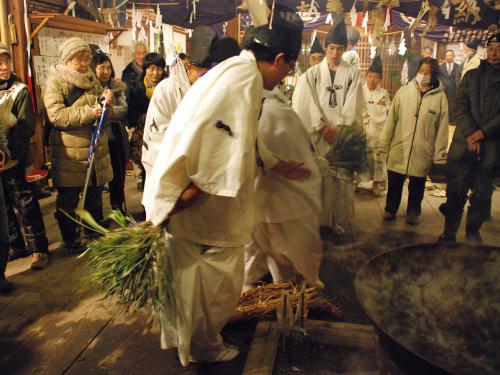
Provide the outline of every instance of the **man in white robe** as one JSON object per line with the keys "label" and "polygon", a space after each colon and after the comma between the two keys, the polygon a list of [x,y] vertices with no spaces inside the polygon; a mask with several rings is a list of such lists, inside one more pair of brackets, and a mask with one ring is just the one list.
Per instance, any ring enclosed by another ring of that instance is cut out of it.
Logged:
{"label": "man in white robe", "polygon": [[230,57],[238,55],[240,51],[235,39],[227,38],[217,40],[215,32],[210,26],[196,26],[191,39],[191,61],[184,62],[178,57],[171,68],[169,77],[159,83],[151,99],[146,117],[143,140],[142,161],[147,176],[149,176],[159,151],[162,141],[171,119],[181,100],[192,85],[212,66]]}
{"label": "man in white robe", "polygon": [[319,288],[324,286],[319,277],[319,271],[323,250],[319,229],[321,177],[313,155],[313,147],[308,134],[301,121],[279,89],[276,88],[272,91],[265,91],[261,117],[259,121],[258,138],[277,158],[284,160],[303,160],[305,167],[311,171],[311,177],[304,181],[291,181],[273,173],[259,173],[255,184],[256,206],[256,222],[251,242],[245,247],[245,274],[244,291],[256,286],[257,282],[270,270],[275,283],[290,281],[297,272],[303,276],[305,280]]}
{"label": "man in white robe", "polygon": [[175,309],[168,310],[170,324],[162,323],[162,348],[177,347],[181,363],[185,366],[191,361],[212,362],[232,360],[239,353],[236,348],[224,344],[220,332],[236,308],[242,288],[244,269],[244,245],[250,241],[254,222],[254,185],[256,164],[261,168],[299,180],[307,178],[310,173],[301,163],[279,161],[270,154],[263,145],[256,143],[257,127],[263,88],[271,90],[293,67],[300,51],[303,23],[297,14],[276,5],[273,15],[272,28],[267,24],[257,27],[252,41],[241,54],[218,65],[203,76],[187,93],[174,114],[163,139],[157,159],[146,183],[143,199],[147,217],[154,225],[161,225],[166,228],[167,251],[171,260]]}
{"label": "man in white robe", "polygon": [[[300,76],[293,95],[292,105],[310,134],[319,157],[324,157],[330,150],[336,134],[342,126],[362,126],[363,94],[359,71],[343,61],[341,57],[347,45],[346,28],[342,17],[337,17],[326,39],[326,56],[322,63],[308,69],[305,74]],[[335,233],[342,234],[343,230],[338,224],[348,222],[354,215],[354,186],[352,178],[344,169],[323,167],[321,171],[323,176],[321,225],[331,227]]]}
{"label": "man in white robe", "polygon": [[309,67],[311,67],[321,63],[321,62],[324,58],[325,54],[325,51],[321,44],[319,37],[315,37],[310,49],[309,54]]}
{"label": "man in white robe", "polygon": [[387,91],[380,86],[383,71],[381,58],[376,56],[368,70],[367,74],[366,81],[363,85],[363,90],[365,103],[364,107],[363,118],[364,125],[370,151],[371,166],[371,170],[360,175],[358,181],[358,187],[371,189],[374,197],[382,197],[386,188],[386,171],[385,160],[376,152],[381,134],[388,114],[390,109],[390,97]]}

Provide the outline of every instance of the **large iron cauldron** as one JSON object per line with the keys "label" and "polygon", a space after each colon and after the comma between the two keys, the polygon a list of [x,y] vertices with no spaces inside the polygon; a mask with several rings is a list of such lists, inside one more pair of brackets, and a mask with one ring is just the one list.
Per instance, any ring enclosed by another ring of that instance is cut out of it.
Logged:
{"label": "large iron cauldron", "polygon": [[403,371],[410,374],[462,374],[466,375],[491,374],[500,374],[500,248],[486,246],[470,247],[466,246],[444,247],[433,243],[400,248],[383,253],[371,259],[360,269],[355,282],[357,297],[362,307],[377,329],[382,348]]}

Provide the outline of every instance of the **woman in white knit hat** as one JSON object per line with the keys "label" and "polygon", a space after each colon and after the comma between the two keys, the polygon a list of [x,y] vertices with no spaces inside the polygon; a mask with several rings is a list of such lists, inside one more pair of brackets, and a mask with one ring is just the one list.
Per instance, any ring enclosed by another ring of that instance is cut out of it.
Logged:
{"label": "woman in white knit hat", "polygon": [[[112,92],[108,90],[104,91],[101,85],[90,68],[91,54],[89,44],[80,38],[69,38],[59,48],[59,54],[62,64],[52,65],[43,95],[43,103],[51,130],[48,137],[51,156],[53,182],[58,191],[55,216],[58,222],[64,245],[70,252],[78,252],[83,250],[78,225],[65,214],[65,212],[73,216],[79,202],[79,198],[84,186],[88,163],[88,157],[90,142],[95,122],[102,116],[102,109],[98,103],[98,98],[102,95],[112,110]],[[96,220],[102,220],[102,186],[112,179],[112,170],[108,148],[106,133],[102,131],[100,142],[95,153],[95,158],[86,200],[85,209],[89,211]]]}

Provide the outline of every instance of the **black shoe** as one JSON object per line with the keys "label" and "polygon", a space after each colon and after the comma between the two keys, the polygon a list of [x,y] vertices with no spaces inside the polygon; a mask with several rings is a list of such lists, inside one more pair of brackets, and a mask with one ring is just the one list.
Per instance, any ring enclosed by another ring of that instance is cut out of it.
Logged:
{"label": "black shoe", "polygon": [[418,225],[419,223],[419,215],[417,214],[411,213],[407,215],[406,219],[406,223],[410,225]]}
{"label": "black shoe", "polygon": [[13,260],[21,258],[25,258],[32,255],[24,250],[21,250],[9,249],[9,253],[8,258],[9,261],[13,261]]}
{"label": "black shoe", "polygon": [[14,285],[4,279],[0,279],[0,294],[6,294],[14,290]]}
{"label": "black shoe", "polygon": [[63,247],[68,251],[71,253],[78,254],[83,252],[86,250],[86,246],[80,241],[76,241],[69,243],[64,243],[63,241],[62,247]]}
{"label": "black shoe", "polygon": [[445,232],[438,237],[438,243],[443,244],[452,244],[456,243],[456,234],[452,233],[449,233],[445,231]]}
{"label": "black shoe", "polygon": [[445,216],[446,216],[446,203],[442,203],[439,207],[439,211]]}
{"label": "black shoe", "polygon": [[476,246],[481,245],[483,242],[482,238],[479,232],[467,232],[466,235],[465,239],[467,244],[469,245]]}

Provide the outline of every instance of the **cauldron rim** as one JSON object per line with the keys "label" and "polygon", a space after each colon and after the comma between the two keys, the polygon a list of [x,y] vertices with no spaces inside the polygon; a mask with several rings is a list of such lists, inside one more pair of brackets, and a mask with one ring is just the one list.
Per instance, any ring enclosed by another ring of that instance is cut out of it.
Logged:
{"label": "cauldron rim", "polygon": [[445,249],[456,250],[465,247],[488,251],[500,251],[500,247],[485,245],[470,246],[462,243],[448,245],[444,245],[434,242],[432,243],[425,243],[400,246],[380,253],[373,256],[369,259],[361,266],[356,275],[354,284],[356,297],[361,307],[366,315],[375,327],[376,329],[401,348],[417,357],[420,360],[435,367],[438,370],[445,373],[452,373],[454,372],[441,364],[438,364],[433,360],[428,359],[427,357],[418,352],[413,350],[402,344],[398,338],[391,336],[383,326],[373,318],[371,313],[360,296],[359,285],[360,281],[359,280],[365,269],[376,259],[397,251],[417,249],[425,249],[428,251],[437,251]]}

